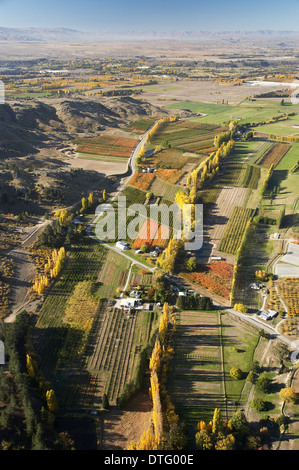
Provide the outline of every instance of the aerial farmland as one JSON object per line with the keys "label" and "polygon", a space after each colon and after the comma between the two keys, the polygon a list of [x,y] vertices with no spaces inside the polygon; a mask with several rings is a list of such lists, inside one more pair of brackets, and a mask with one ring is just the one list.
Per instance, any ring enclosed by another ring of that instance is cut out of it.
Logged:
{"label": "aerial farmland", "polygon": [[[136,42],[54,43],[32,40],[31,50],[26,41],[19,44],[9,41],[11,59],[5,51],[0,59],[0,78],[6,89],[6,102],[0,105],[0,248],[1,252],[0,301],[1,335],[6,355],[1,371],[0,449],[132,451],[275,450],[298,450],[298,373],[299,325],[298,318],[299,240],[299,105],[292,95],[299,85],[297,45],[289,37],[287,58],[281,54],[281,41],[257,37],[254,46],[247,37],[226,41],[216,35],[215,42],[195,41],[145,41],[141,49]],[[198,226],[203,229],[200,247],[193,244]],[[176,214],[181,222],[188,222],[178,230]],[[26,60],[19,57],[20,50],[26,50]]]}

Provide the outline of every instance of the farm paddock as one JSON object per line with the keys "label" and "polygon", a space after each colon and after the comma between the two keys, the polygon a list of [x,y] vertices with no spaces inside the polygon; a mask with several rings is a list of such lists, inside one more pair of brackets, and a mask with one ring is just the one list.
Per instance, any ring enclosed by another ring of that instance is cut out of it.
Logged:
{"label": "farm paddock", "polygon": [[[211,255],[216,256],[223,256],[219,252],[219,245],[224,234],[229,220],[236,206],[241,207],[245,200],[248,189],[241,187],[226,187],[218,188],[212,188],[211,192],[210,190],[203,191],[204,227],[204,242],[203,247],[197,254],[198,263],[203,264],[208,263]],[[208,198],[214,193],[214,200],[206,199],[205,193],[209,193]],[[232,262],[235,260],[226,257],[227,262]]]}
{"label": "farm paddock", "polygon": [[282,159],[290,149],[291,148],[290,144],[274,144],[266,153],[263,157],[259,163],[262,166],[268,167],[269,169],[272,164],[276,167]]}
{"label": "farm paddock", "polygon": [[186,425],[186,429],[191,435],[195,433],[198,420],[208,420],[212,418],[215,407],[224,408],[224,393],[222,379],[220,334],[218,312],[206,312],[184,311],[178,314],[178,326],[174,345],[175,355],[171,365],[168,388],[170,395],[182,422]]}
{"label": "farm paddock", "polygon": [[[259,336],[257,330],[240,321],[230,314],[219,311],[200,312],[196,311],[181,311],[178,315],[178,326],[174,345],[175,355],[170,366],[168,389],[175,407],[188,434],[192,440],[197,430],[197,423],[202,420],[208,423],[212,418],[216,407],[221,409],[223,418],[230,418],[239,407],[246,404],[250,388],[246,382],[246,377],[252,366],[259,344]],[[243,372],[241,380],[233,380],[230,375],[231,368],[238,366]]]}
{"label": "farm paddock", "polygon": [[111,157],[130,157],[132,151],[138,142],[138,139],[133,139],[107,135],[101,135],[101,136],[92,138],[80,139],[75,140],[74,143],[77,144],[77,152],[81,153],[88,154]]}
{"label": "farm paddock", "polygon": [[[49,289],[37,318],[33,344],[37,355],[39,368],[46,379],[52,383],[59,401],[60,411],[82,409],[100,409],[103,396],[105,392],[111,404],[115,404],[127,383],[135,379],[135,375],[139,365],[141,351],[148,345],[157,319],[156,312],[142,311],[129,315],[120,310],[108,305],[108,300],[115,294],[117,287],[126,285],[130,262],[116,253],[107,250],[88,239],[86,243],[77,247],[70,256],[60,278]],[[80,299],[77,291],[84,283],[88,283],[88,301],[92,308],[92,321],[87,328],[85,323],[79,321]]]}

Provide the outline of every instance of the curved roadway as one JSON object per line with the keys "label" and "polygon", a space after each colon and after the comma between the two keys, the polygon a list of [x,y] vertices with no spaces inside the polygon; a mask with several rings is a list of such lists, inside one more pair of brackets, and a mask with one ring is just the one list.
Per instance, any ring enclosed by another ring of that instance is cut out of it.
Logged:
{"label": "curved roadway", "polygon": [[155,124],[155,122],[150,128],[143,136],[138,144],[134,150],[128,162],[128,166],[131,170],[131,175],[127,181],[123,184],[109,201],[106,206],[103,204],[102,210],[97,214],[92,223],[88,225],[86,230],[89,237],[101,244],[107,248],[117,253],[131,261],[133,265],[134,264],[138,265],[147,270],[153,272],[157,267],[150,267],[140,261],[134,259],[117,248],[106,243],[102,241],[95,236],[91,234],[91,231],[98,221],[106,211],[105,208],[108,209],[111,204],[115,200],[128,184],[136,172],[135,164],[137,156],[138,156],[142,147],[146,140],[148,135]]}

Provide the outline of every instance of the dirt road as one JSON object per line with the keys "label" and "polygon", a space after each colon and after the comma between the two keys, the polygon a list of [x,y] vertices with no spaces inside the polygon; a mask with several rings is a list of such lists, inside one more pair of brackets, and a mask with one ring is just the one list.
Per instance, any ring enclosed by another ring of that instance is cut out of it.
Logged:
{"label": "dirt road", "polygon": [[29,290],[32,285],[32,281],[35,274],[35,266],[34,264],[28,255],[28,249],[36,240],[39,235],[51,221],[47,220],[44,222],[40,222],[34,226],[27,228],[23,235],[24,239],[19,246],[9,251],[8,254],[13,261],[14,269],[14,276],[10,283],[11,291],[10,296],[11,314],[3,320],[6,323],[10,323],[14,321],[17,314],[21,312],[25,308],[29,310],[34,307],[35,304],[30,302],[28,295]]}

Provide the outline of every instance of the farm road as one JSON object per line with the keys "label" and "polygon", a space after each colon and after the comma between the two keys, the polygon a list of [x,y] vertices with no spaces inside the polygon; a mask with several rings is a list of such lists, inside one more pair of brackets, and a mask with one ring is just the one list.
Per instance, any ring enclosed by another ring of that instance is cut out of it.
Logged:
{"label": "farm road", "polygon": [[47,220],[44,222],[40,222],[33,227],[29,227],[27,237],[25,234],[25,239],[21,242],[19,246],[14,248],[7,253],[13,261],[14,269],[14,276],[11,283],[11,308],[12,313],[4,319],[5,324],[14,322],[17,314],[30,304],[30,300],[28,298],[28,292],[32,284],[32,280],[35,274],[35,266],[31,259],[29,258],[27,249],[35,242],[39,234],[44,230],[46,226],[52,222],[51,220]]}

